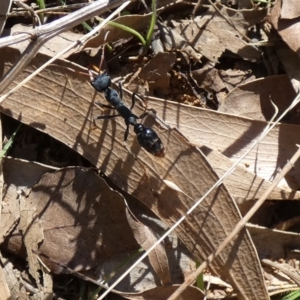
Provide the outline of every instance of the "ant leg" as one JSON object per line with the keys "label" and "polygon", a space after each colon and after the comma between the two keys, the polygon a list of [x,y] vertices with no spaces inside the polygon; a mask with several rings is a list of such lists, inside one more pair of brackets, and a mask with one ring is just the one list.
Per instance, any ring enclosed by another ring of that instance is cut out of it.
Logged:
{"label": "ant leg", "polygon": [[132,96],[132,103],[130,109],[131,110],[132,110],[135,104],[135,97],[136,93],[133,93]]}
{"label": "ant leg", "polygon": [[128,137],[129,131],[129,124],[128,124],[125,131],[124,137],[124,141],[126,141]]}
{"label": "ant leg", "polygon": [[100,116],[95,117],[94,120],[103,119],[109,119],[114,118],[121,115],[119,115],[118,113],[118,115],[114,115]]}
{"label": "ant leg", "polygon": [[146,117],[149,113],[150,112],[146,112],[140,116],[139,119],[142,119]]}
{"label": "ant leg", "polygon": [[107,108],[110,109],[116,109],[114,107],[109,105],[103,104],[100,102],[96,102],[95,104],[101,107]]}

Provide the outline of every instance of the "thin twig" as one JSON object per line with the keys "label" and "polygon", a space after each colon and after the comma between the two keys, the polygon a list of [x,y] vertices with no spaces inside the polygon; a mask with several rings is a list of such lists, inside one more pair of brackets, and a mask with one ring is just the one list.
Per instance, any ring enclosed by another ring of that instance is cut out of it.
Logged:
{"label": "thin twig", "polygon": [[[87,6],[91,3],[86,2],[86,3],[71,4],[69,5],[57,6],[49,8],[35,10],[34,12],[37,14],[42,13],[47,14],[45,13],[58,12],[68,10],[72,10],[79,9],[83,7]],[[27,12],[23,10],[19,11],[13,10],[11,13],[7,14],[8,19],[10,17],[22,16]]]}
{"label": "thin twig", "polygon": [[33,20],[33,28],[35,28],[36,24],[37,21],[38,23],[38,25],[41,26],[41,22],[39,17],[34,11],[32,8],[33,7],[28,6],[27,4],[20,1],[15,1],[16,5],[20,7],[25,9],[26,10],[25,13],[27,13]]}

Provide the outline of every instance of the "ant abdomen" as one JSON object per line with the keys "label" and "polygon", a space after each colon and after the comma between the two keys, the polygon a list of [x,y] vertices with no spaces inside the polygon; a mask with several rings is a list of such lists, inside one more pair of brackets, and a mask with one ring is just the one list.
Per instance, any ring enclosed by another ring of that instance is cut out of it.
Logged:
{"label": "ant abdomen", "polygon": [[134,126],[134,130],[137,136],[137,140],[141,147],[142,147],[147,151],[153,155],[159,157],[164,157],[165,155],[164,147],[162,142],[155,131],[151,128],[147,128],[142,125],[144,124],[137,124]]}

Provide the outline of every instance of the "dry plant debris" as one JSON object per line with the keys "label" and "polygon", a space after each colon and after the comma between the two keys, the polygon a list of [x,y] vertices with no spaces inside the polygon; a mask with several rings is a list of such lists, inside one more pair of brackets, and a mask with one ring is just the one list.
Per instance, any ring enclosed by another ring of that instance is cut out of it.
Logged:
{"label": "dry plant debris", "polygon": [[[240,1],[220,3],[210,1],[157,3],[156,12],[158,16],[150,49],[142,49],[132,29],[145,37],[154,12],[135,2],[113,0],[107,8],[105,0],[86,5],[39,8],[29,3],[10,7],[5,0],[6,10],[14,26],[0,19],[12,31],[0,40],[0,65],[4,80],[0,83],[1,95],[1,112],[13,118],[2,116],[3,138],[10,138],[18,121],[24,124],[8,154],[14,158],[3,158],[3,189],[0,226],[2,251],[0,271],[0,297],[15,297],[21,292],[28,299],[61,297],[56,277],[67,272],[105,288],[113,284],[137,260],[139,248],[147,250],[195,204],[234,163],[241,158],[260,135],[274,115],[274,102],[280,116],[299,93],[299,9],[296,1],[278,1],[269,4]],[[241,218],[271,185],[277,173],[295,153],[299,138],[299,105],[296,105],[274,129],[243,159],[232,173],[196,207],[165,241],[154,249],[143,262],[139,262],[113,291],[117,296],[129,299],[168,299],[196,269],[196,261],[203,262],[234,229]],[[251,221],[257,226],[248,224],[210,264],[204,275],[205,290],[190,285],[181,295],[182,299],[214,299],[235,296],[239,299],[270,299],[270,293],[279,282],[283,287],[300,282],[295,272],[299,265],[297,251],[300,247],[297,212],[299,208],[300,162],[296,162]],[[147,128],[153,128],[163,142],[166,154],[164,158],[155,157],[141,147],[131,127],[126,143],[123,136],[126,126],[122,117],[113,118],[109,109],[96,103],[107,104],[105,96],[92,90],[86,67],[90,64],[99,64],[103,44],[109,44],[102,66],[114,80],[113,89],[119,90],[118,81],[123,83],[123,101],[130,108],[132,92],[138,93],[132,112],[139,117],[146,111],[152,112],[140,122]],[[91,34],[84,35],[86,28],[96,26],[99,21],[97,14],[127,4],[127,15],[116,16],[112,22]],[[10,253],[26,258],[28,263],[16,265]],[[34,28],[21,25],[25,15],[28,25],[41,25]],[[110,118],[94,121],[94,117],[110,115]],[[52,65],[44,66],[51,58],[56,59]],[[124,30],[124,26],[131,28],[131,32]],[[94,297],[101,296],[100,292],[96,291]],[[265,258],[278,261],[273,264]],[[279,277],[274,268],[280,269]]]}

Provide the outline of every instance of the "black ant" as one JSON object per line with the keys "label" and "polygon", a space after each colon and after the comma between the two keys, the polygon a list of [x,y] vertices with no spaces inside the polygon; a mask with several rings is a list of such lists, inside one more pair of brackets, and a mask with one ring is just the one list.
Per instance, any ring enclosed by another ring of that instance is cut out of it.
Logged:
{"label": "black ant", "polygon": [[112,105],[110,106],[101,104],[101,106],[112,109],[116,109],[118,113],[117,115],[101,116],[96,117],[95,119],[104,119],[113,118],[119,116],[123,118],[127,127],[125,131],[124,137],[124,141],[126,141],[128,136],[129,130],[129,125],[132,125],[137,136],[137,140],[141,147],[153,155],[159,157],[164,157],[165,153],[163,144],[161,140],[158,136],[156,132],[151,128],[147,128],[142,124],[137,122],[138,119],[142,119],[149,113],[144,113],[139,117],[132,113],[131,111],[135,104],[135,93],[133,93],[132,98],[132,104],[129,109],[122,100],[122,96],[123,96],[121,84],[119,82],[120,96],[117,91],[111,88],[111,79],[109,75],[104,72],[94,77],[91,71],[89,71],[91,83],[95,90],[99,92],[104,92],[105,97],[107,101]]}

